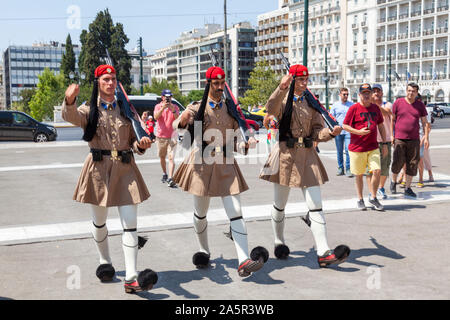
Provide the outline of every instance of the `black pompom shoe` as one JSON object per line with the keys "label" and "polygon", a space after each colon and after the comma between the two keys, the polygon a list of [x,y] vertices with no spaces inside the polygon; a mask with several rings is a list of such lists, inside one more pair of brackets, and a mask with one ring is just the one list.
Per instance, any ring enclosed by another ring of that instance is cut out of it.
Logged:
{"label": "black pompom shoe", "polygon": [[126,293],[134,293],[151,290],[156,282],[157,284],[158,277],[156,273],[152,270],[150,269],[146,269],[139,273],[138,278],[130,281],[125,281],[124,287]]}
{"label": "black pompom shoe", "polygon": [[196,267],[200,269],[207,268],[210,260],[210,254],[207,254],[203,252],[198,252],[194,254],[192,259],[193,263]]}
{"label": "black pompom shoe", "polygon": [[289,247],[283,244],[280,244],[276,246],[274,250],[274,253],[277,259],[287,259],[290,253],[290,251]]}
{"label": "black pompom shoe", "polygon": [[111,282],[115,274],[115,270],[112,264],[102,264],[100,265],[99,265],[96,271],[96,275],[100,280],[102,282]]}

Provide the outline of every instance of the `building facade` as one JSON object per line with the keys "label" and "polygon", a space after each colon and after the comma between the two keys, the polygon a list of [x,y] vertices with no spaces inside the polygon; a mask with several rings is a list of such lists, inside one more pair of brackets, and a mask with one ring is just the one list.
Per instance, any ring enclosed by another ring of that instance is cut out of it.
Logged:
{"label": "building facade", "polygon": [[257,18],[257,35],[255,39],[257,42],[255,62],[263,60],[267,60],[273,69],[279,74],[285,74],[285,68],[280,58],[279,54],[280,50],[287,57],[289,57],[289,12],[288,1],[280,1],[278,9],[271,12],[260,15]]}
{"label": "building facade", "polygon": [[448,25],[450,14],[448,0],[431,0],[395,1],[377,0],[377,6],[376,63],[376,81],[383,83],[384,91],[388,93],[389,59],[391,63],[391,90],[393,98],[404,96],[406,92],[406,83],[413,81],[419,84],[421,94],[425,100],[435,102],[450,102],[449,39]]}
{"label": "building facade", "polygon": [[[127,53],[131,57],[132,67],[130,71],[131,82],[131,86],[136,89],[140,89],[140,78],[141,74],[140,61],[140,56],[139,49],[135,49]],[[151,85],[151,79],[152,67],[150,58],[145,51],[143,51],[142,66],[143,86],[147,85]]]}
{"label": "building facade", "polygon": [[[63,53],[65,52],[65,45],[57,42],[52,42],[48,44],[40,43],[29,46],[11,46],[7,48],[3,54],[5,97],[5,104],[7,109],[11,108],[12,103],[20,99],[20,93],[23,89],[36,87],[38,82],[38,76],[47,68],[56,73],[59,73]],[[80,48],[74,44],[74,50],[77,62],[80,52]]]}
{"label": "building facade", "polygon": [[[346,64],[345,60],[346,52],[346,18],[346,5],[342,6],[340,0],[309,0],[308,21],[307,64],[310,74],[310,79],[309,88],[322,102],[326,102],[326,89],[325,80],[328,79],[328,93],[329,103],[331,104],[339,99],[339,88],[346,84],[344,73]],[[304,0],[290,0],[289,5],[289,59],[292,64],[303,64],[304,40]]]}
{"label": "building facade", "polygon": [[[205,86],[205,73],[208,68],[212,66],[210,55],[212,49],[215,53],[216,57],[220,66],[224,68],[224,31],[219,24],[207,24],[202,28],[198,28],[187,32],[183,32],[173,45],[160,49],[150,58],[153,71],[153,78],[172,80],[176,81],[182,94],[186,95],[193,90],[202,90]],[[228,49],[227,56],[228,63],[227,68],[227,80],[235,97],[243,96],[245,91],[249,88],[248,81],[251,71],[254,67],[254,62],[256,42],[255,41],[256,32],[248,22],[243,22],[234,25],[227,29],[227,45]]]}
{"label": "building facade", "polygon": [[6,108],[5,94],[4,81],[4,72],[3,61],[0,61],[0,110],[5,110]]}

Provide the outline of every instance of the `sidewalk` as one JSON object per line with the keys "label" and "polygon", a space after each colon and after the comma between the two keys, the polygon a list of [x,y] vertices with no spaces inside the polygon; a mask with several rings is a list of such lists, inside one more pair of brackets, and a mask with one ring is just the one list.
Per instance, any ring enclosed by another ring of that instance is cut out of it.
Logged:
{"label": "sidewalk", "polygon": [[331,248],[343,243],[349,245],[352,250],[349,260],[338,267],[319,269],[311,232],[298,217],[287,218],[285,234],[287,244],[292,252],[288,260],[280,261],[273,256],[272,228],[269,220],[247,222],[249,249],[261,244],[269,250],[270,258],[262,269],[248,278],[240,278],[237,273],[237,260],[233,242],[224,236],[223,232],[228,231],[228,225],[210,225],[208,229],[211,253],[211,267],[205,270],[197,270],[192,263],[192,255],[198,250],[193,227],[140,233],[149,237],[147,245],[139,251],[138,269],[151,268],[158,273],[159,281],[151,291],[135,295],[126,295],[123,290],[124,264],[120,235],[110,236],[110,249],[117,277],[113,283],[101,284],[95,276],[98,256],[92,239],[56,241],[14,246],[0,246],[0,296],[16,299],[148,299],[153,300],[176,299],[250,300],[307,299],[450,299],[450,281],[448,275],[450,260],[448,252],[450,221],[446,203],[425,205],[408,204],[390,207],[389,212],[359,211],[340,212],[327,215],[328,239]]}

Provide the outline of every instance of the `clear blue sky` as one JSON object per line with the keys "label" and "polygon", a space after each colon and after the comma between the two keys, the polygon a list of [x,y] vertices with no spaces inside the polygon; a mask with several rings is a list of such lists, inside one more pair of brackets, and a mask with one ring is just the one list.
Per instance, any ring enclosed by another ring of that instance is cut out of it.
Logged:
{"label": "clear blue sky", "polygon": [[[2,53],[10,45],[30,45],[35,42],[64,41],[70,32],[73,43],[79,43],[79,36],[82,29],[86,29],[95,17],[96,13],[107,8],[112,16],[114,23],[119,22],[123,24],[126,33],[130,40],[127,46],[128,49],[133,49],[136,45],[139,35],[143,37],[144,49],[149,53],[153,53],[156,49],[164,47],[172,43],[182,32],[201,27],[206,23],[217,23],[223,25],[223,0],[148,0],[144,1],[140,0],[105,1],[101,0],[42,0],[32,1],[28,0],[16,1],[8,0],[2,2],[0,14],[0,49]],[[278,0],[227,0],[228,25],[243,21],[249,21],[255,26],[257,15],[277,9]],[[70,19],[76,15],[76,11],[70,11],[71,6],[76,6],[80,13],[80,20]],[[81,24],[79,29],[76,24],[78,20]]]}

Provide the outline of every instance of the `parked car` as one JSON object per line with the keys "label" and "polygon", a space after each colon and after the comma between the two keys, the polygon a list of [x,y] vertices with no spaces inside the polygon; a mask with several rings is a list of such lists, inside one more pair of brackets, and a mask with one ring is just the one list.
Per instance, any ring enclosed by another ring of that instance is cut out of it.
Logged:
{"label": "parked car", "polygon": [[242,109],[242,113],[243,113],[245,118],[251,120],[252,120],[257,123],[259,127],[263,127],[263,124],[264,116],[260,115],[253,114],[248,111],[244,109]]}
{"label": "parked car", "polygon": [[433,110],[438,113],[439,109],[443,111],[444,114],[450,114],[450,103],[448,102],[432,102],[434,103],[429,103],[428,102],[427,107],[433,107]]}
{"label": "parked car", "polygon": [[31,140],[37,142],[44,142],[56,140],[57,136],[57,131],[55,127],[47,124],[41,123],[25,113],[17,111],[8,111],[0,111],[0,140]]}
{"label": "parked car", "polygon": [[[162,100],[160,95],[148,93],[143,96],[137,96],[129,95],[128,97],[131,103],[139,114],[141,116],[144,111],[149,111],[149,115],[153,115],[155,106],[161,102]],[[180,110],[180,113],[184,111],[186,109],[185,108],[182,104],[172,97],[172,103],[178,106]]]}

